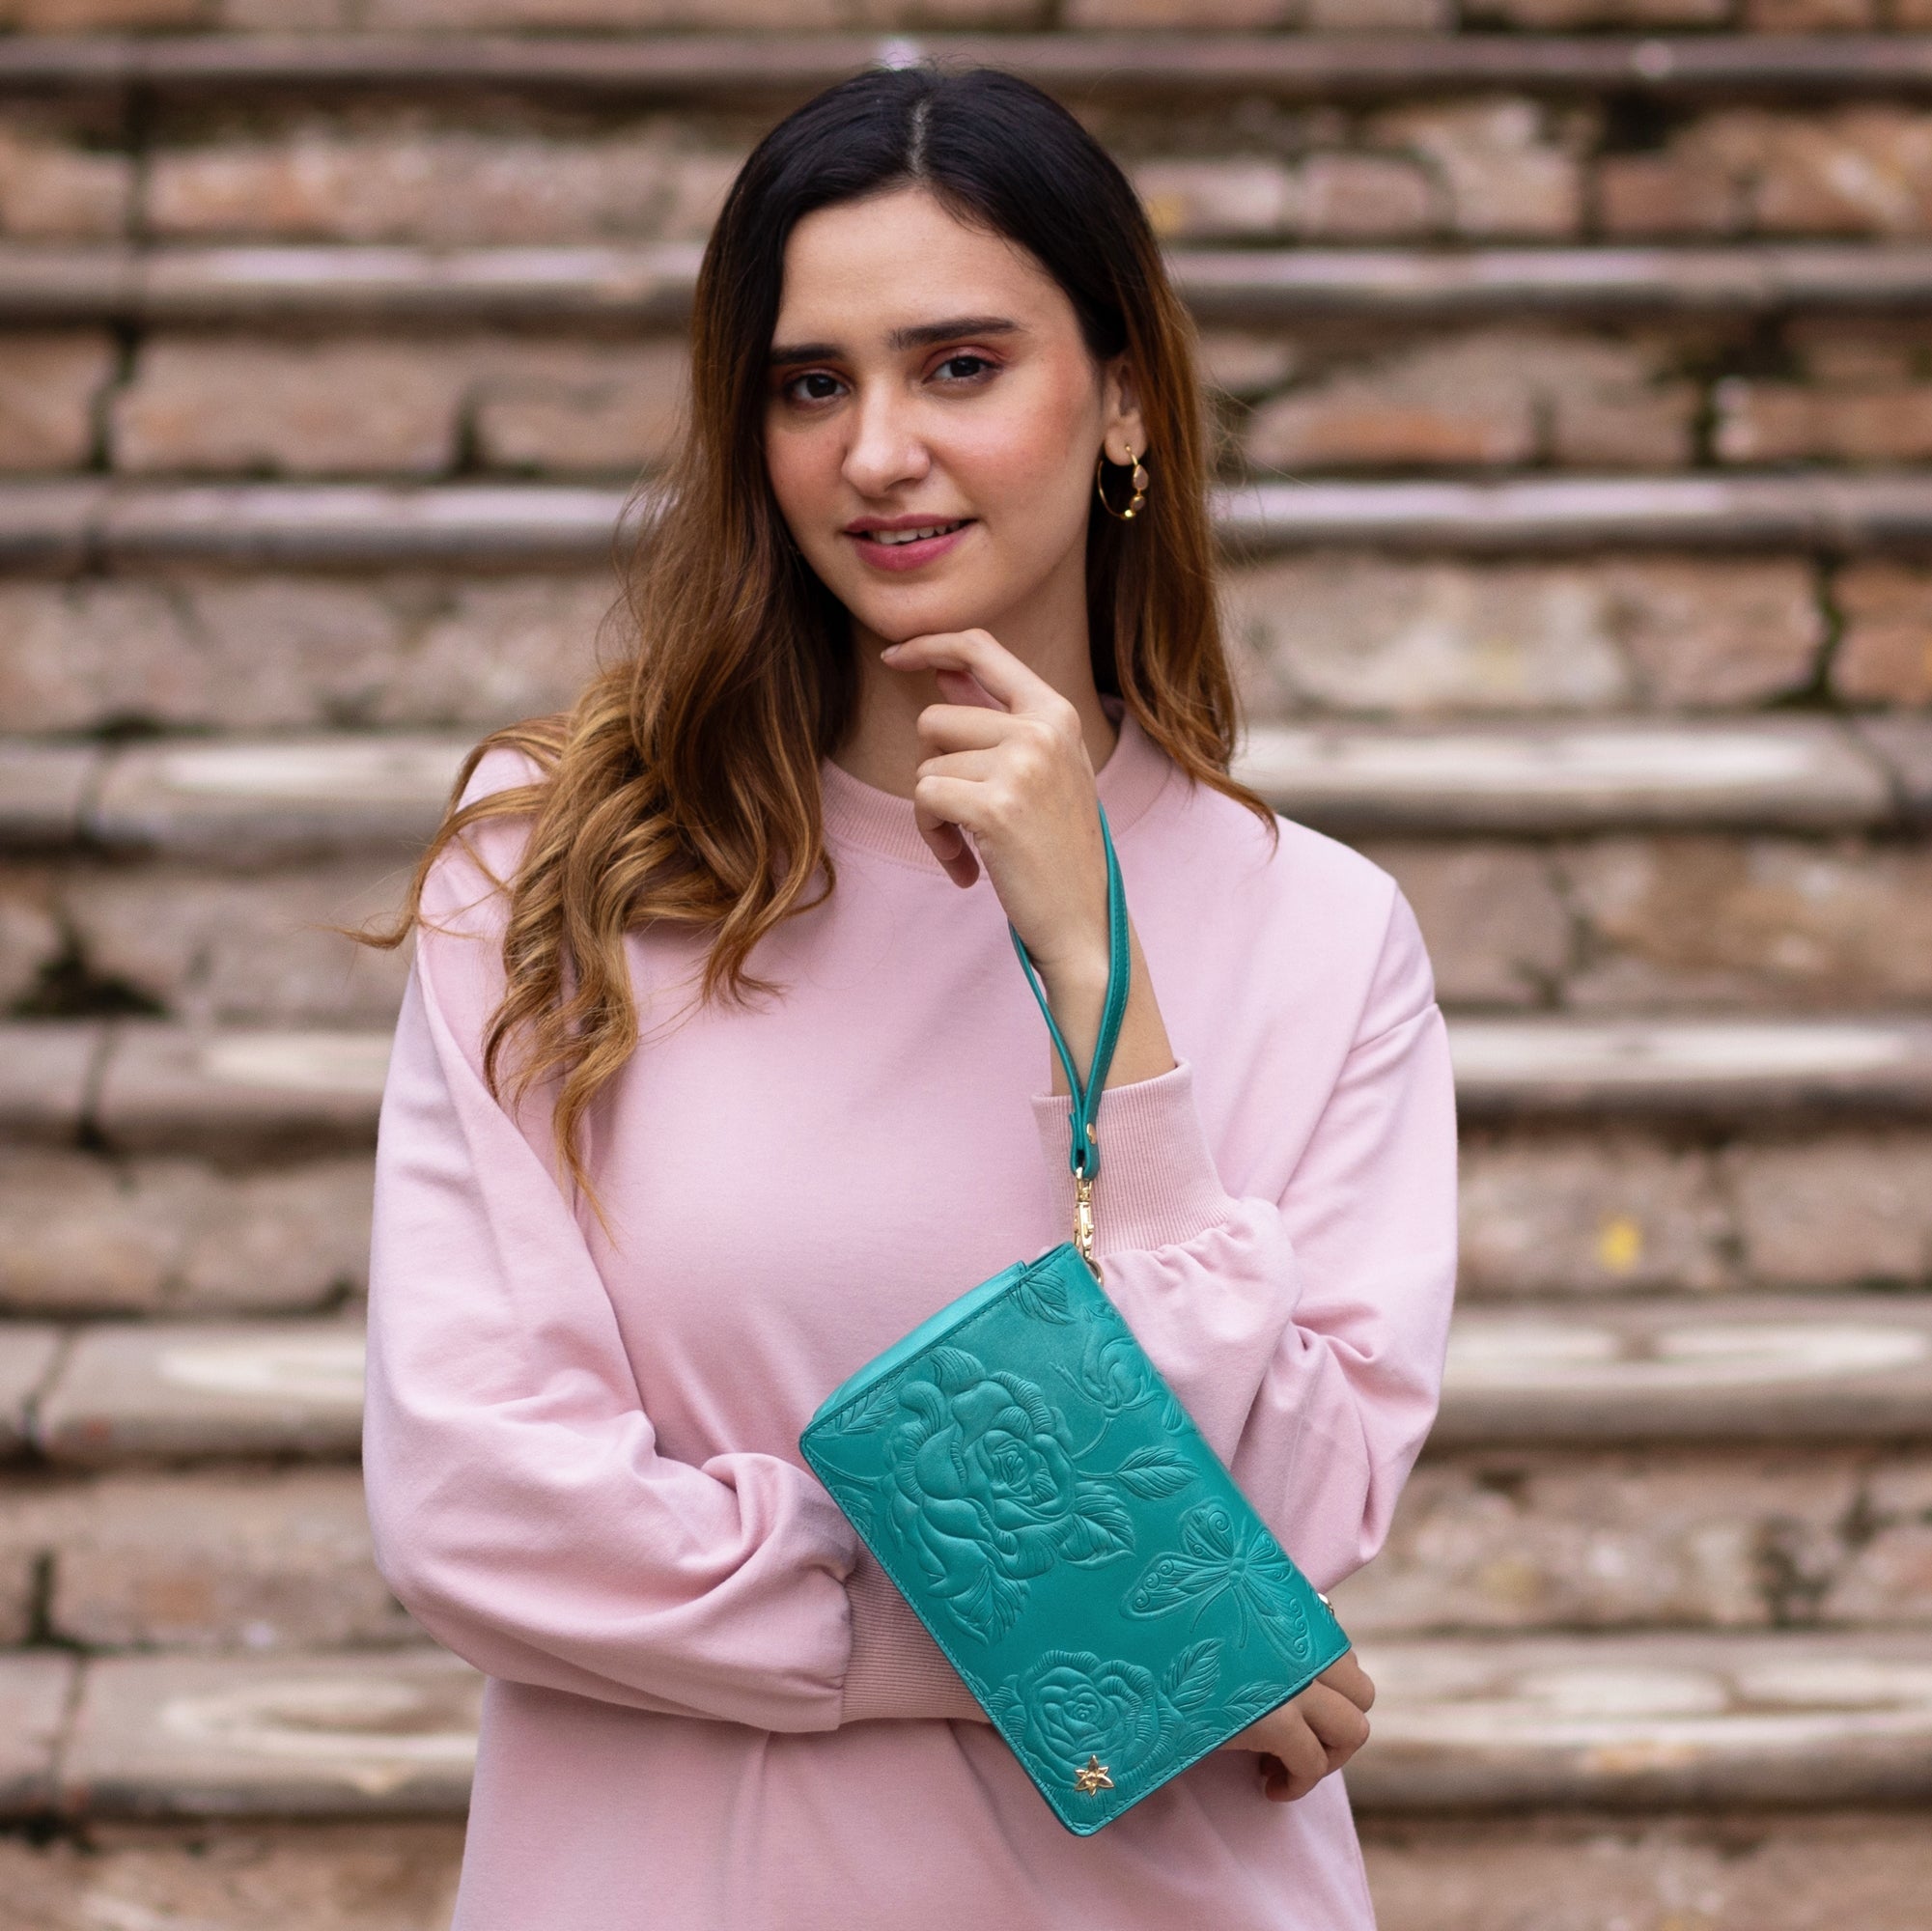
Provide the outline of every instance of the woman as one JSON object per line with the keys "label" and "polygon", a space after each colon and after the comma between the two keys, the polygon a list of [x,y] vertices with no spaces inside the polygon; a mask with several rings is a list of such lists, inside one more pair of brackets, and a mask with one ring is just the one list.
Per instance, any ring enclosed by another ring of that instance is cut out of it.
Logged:
{"label": "woman", "polygon": [[798,1454],[798,1430],[837,1382],[950,1298],[1068,1232],[1067,1092],[1006,933],[1012,919],[1081,1065],[1097,1037],[1106,969],[1104,800],[1134,917],[1134,992],[1102,1108],[1097,1243],[1108,1291],[1208,1438],[1318,1587],[1371,1555],[1434,1413],[1453,1272],[1453,1117],[1444,1036],[1415,922],[1386,875],[1275,816],[1225,773],[1237,720],[1211,588],[1202,415],[1186,328],[1132,189],[1069,115],[1009,76],[871,73],[826,93],[773,130],[739,176],[708,249],[695,302],[692,426],[640,566],[634,653],[598,677],[569,718],[492,738],[417,880],[418,952],[382,1110],[365,1449],[380,1568],[424,1627],[489,1675],[458,1931],[885,1931],[886,1926],[1362,1928],[1372,1917],[1338,1767],[1362,1738],[1369,1685],[1352,1659],[1090,1840],[1066,1834]]}

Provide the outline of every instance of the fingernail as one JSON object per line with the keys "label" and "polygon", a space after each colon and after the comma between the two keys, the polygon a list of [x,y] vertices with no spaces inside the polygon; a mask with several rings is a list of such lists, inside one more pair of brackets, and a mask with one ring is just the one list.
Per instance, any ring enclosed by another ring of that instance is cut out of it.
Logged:
{"label": "fingernail", "polygon": [[881,656],[888,658],[901,649],[901,644],[893,643],[882,648]]}

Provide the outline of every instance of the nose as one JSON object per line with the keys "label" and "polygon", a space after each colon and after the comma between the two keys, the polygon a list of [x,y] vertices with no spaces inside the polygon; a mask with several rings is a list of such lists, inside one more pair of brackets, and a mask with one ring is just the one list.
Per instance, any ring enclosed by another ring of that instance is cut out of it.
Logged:
{"label": "nose", "polygon": [[849,413],[850,437],[841,470],[846,481],[861,495],[877,498],[923,478],[931,467],[931,456],[917,428],[914,409],[893,384],[870,384],[860,389],[855,408]]}

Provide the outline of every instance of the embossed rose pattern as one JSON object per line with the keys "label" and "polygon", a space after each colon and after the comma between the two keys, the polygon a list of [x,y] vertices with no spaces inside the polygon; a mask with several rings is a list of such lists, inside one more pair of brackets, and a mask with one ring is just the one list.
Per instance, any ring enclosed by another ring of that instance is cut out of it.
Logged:
{"label": "embossed rose pattern", "polygon": [[885,1432],[887,1503],[894,1525],[963,1631],[990,1642],[1011,1627],[1025,1600],[1025,1583],[1061,1561],[1091,1567],[1130,1552],[1134,1527],[1125,1506],[1106,1486],[1078,1475],[1067,1424],[1030,1382],[1008,1372],[990,1372],[977,1357],[961,1349],[941,1347],[925,1358],[925,1371],[898,1385],[898,1415]]}
{"label": "embossed rose pattern", "polygon": [[1160,1682],[1147,1667],[1123,1659],[1104,1660],[1090,1652],[1050,1651],[999,1688],[995,1712],[1010,1729],[1061,1767],[1069,1778],[1095,1756],[1119,1784],[1170,1756],[1199,1748],[1205,1737],[1196,1715],[1214,1696],[1219,1676],[1221,1645],[1211,1639],[1190,1645],[1174,1658]]}
{"label": "embossed rose pattern", "polygon": [[1092,1653],[1046,1652],[1028,1672],[1011,1682],[1013,1719],[1038,1747],[1072,1771],[1096,1754],[1118,1777],[1136,1770],[1152,1753],[1161,1739],[1162,1721],[1155,1679],[1150,1670],[1122,1660],[1104,1661]]}
{"label": "embossed rose pattern", "polygon": [[1109,1420],[1134,1410],[1157,1404],[1163,1426],[1174,1430],[1182,1425],[1182,1410],[1156,1379],[1152,1367],[1122,1324],[1110,1332],[1102,1323],[1094,1323],[1076,1373],[1055,1362],[1057,1374],[1093,1403]]}

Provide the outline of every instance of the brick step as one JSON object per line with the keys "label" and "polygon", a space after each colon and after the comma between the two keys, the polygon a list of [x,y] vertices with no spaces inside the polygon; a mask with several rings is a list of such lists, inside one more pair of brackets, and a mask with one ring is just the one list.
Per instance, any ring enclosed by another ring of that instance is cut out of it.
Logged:
{"label": "brick step", "polygon": [[1772,1108],[1914,1112],[1932,1099],[1932,1025],[1916,1020],[1461,1019],[1450,1027],[1459,1100],[1466,1117],[1655,1114],[1742,1116]]}
{"label": "brick step", "polygon": [[[1246,542],[1297,541],[1297,494],[1324,478],[1412,473],[1568,485],[1570,514],[1627,518],[1633,472],[1643,488],[1722,485],[1729,495],[1671,497],[1631,527],[1666,534],[1658,515],[1694,520],[1686,541],[1764,541],[1752,532],[1807,529],[1814,544],[1906,540],[1915,484],[1932,454],[1932,395],[1910,319],[1803,315],[1782,318],[1770,340],[1762,317],[1610,318],[1247,315],[1263,291],[1236,255],[1219,257],[1233,271],[1213,309],[1234,310],[1202,334],[1203,369],[1227,426],[1228,474],[1293,479],[1288,492],[1227,490],[1222,518]],[[52,477],[110,473],[134,491],[97,507],[120,543],[168,527],[161,490],[247,478],[358,479],[361,490],[447,480],[624,485],[663,465],[674,443],[686,387],[686,344],[670,332],[631,334],[621,317],[542,317],[543,291],[503,285],[523,318],[379,318],[346,307],[330,315],[250,315],[246,304],[206,326],[161,326],[126,343],[92,319],[61,327],[50,318],[8,335],[10,393],[0,391],[0,469]],[[1485,498],[1506,534],[1526,517],[1539,531],[1557,513],[1536,499]],[[29,528],[63,511],[27,485],[8,492]],[[624,281],[654,311],[673,305],[679,285],[634,274]],[[1843,471],[1849,497],[1823,495]],[[1913,465],[1888,482],[1884,465]]]}
{"label": "brick step", "polygon": [[425,1646],[411,1651],[306,1659],[134,1657],[73,1661],[31,1653],[0,1658],[0,1704],[14,1719],[0,1728],[0,1809],[15,1817],[49,1811],[83,1817],[244,1815],[302,1818],[460,1812],[467,1803],[482,1678],[453,1656]]}
{"label": "brick step", "polygon": [[[1725,512],[1746,543],[1758,527],[1823,529],[1829,512],[1888,538],[1885,473],[1848,477],[1846,503],[1792,495],[1778,466],[1821,465],[1823,488],[1841,471],[1932,459],[1932,389],[1916,364],[1911,323],[1872,318],[1792,317],[1769,344],[1753,318],[1595,322],[1402,320],[1307,316],[1208,328],[1202,340],[1205,372],[1228,420],[1235,466],[1306,490],[1320,478],[1407,471],[1533,480],[1609,488],[1628,479],[1736,486]],[[363,489],[449,478],[628,483],[667,460],[686,392],[685,344],[667,333],[613,340],[619,322],[497,325],[368,321],[352,314],[273,326],[243,312],[209,328],[165,327],[126,348],[95,322],[19,330],[7,341],[16,393],[0,421],[0,466],[16,473],[112,472],[152,498],[158,479],[358,478]],[[1264,488],[1258,498],[1233,489],[1222,514],[1263,545],[1283,505]],[[140,497],[102,506],[139,533],[158,513]],[[1626,513],[1614,491],[1594,514]],[[42,506],[11,490],[31,520]]]}
{"label": "brick step", "polygon": [[45,1362],[14,1425],[49,1463],[62,1467],[105,1467],[143,1462],[273,1457],[318,1460],[352,1458],[359,1452],[364,1352],[360,1322],[333,1319],[218,1324],[101,1324],[69,1334],[35,1327],[0,1329],[0,1347],[25,1368]]}
{"label": "brick step", "polygon": [[[1332,482],[1231,486],[1216,492],[1216,529],[1224,544],[1246,551],[1374,546],[1387,552],[1492,554],[1574,552],[1601,548],[1686,550],[1809,550],[1837,555],[1932,546],[1932,473],[1798,473],[1751,475],[1561,476],[1499,481]],[[44,572],[162,563],[347,568],[437,567],[501,571],[607,564],[627,505],[624,490],[558,484],[152,484],[78,481],[0,484],[0,569]]]}
{"label": "brick step", "polygon": [[[1382,1931],[1812,1931],[1829,1924],[1863,1931],[1919,1931],[1932,1876],[1932,1838],[1918,1807],[1830,1815],[1779,1813],[1666,1819],[1530,1814],[1505,1819],[1366,1819],[1361,1834],[1369,1883]],[[210,1931],[230,1931],[225,1917]]]}
{"label": "brick step", "polygon": [[[1806,1013],[1922,1012],[1932,1003],[1932,853],[1921,844],[1836,839],[1828,844],[1755,833],[1748,837],[1620,835],[1541,841],[1370,839],[1363,849],[1400,882],[1421,919],[1442,1001],[1461,1013],[1563,1013],[1580,1021],[1714,1010],[1789,1019]],[[126,864],[98,859],[0,867],[0,1000],[28,1015],[138,1008],[187,1026],[387,1027],[403,995],[408,956],[358,948],[340,928],[395,914],[406,878],[401,849],[391,857],[343,857],[257,872],[221,869],[224,854],[205,863]]]}
{"label": "brick step", "polygon": [[357,1821],[315,1824],[94,1824],[41,1840],[0,1837],[0,1889],[21,1931],[103,1931],[103,1927],[210,1931],[447,1931],[454,1910],[462,1834],[462,1821]]}
{"label": "brick step", "polygon": [[1442,1410],[1431,1441],[1445,1449],[1509,1442],[1613,1445],[1651,1441],[1904,1440],[1932,1434],[1932,1302],[1914,1297],[1734,1297],[1689,1307],[1674,1301],[1611,1301],[1460,1313],[1452,1328]]}
{"label": "brick step", "polygon": [[[1475,798],[1406,839],[1389,826],[1361,845],[1404,888],[1422,924],[1442,1002],[1462,1012],[1564,1012],[1579,1019],[1691,1011],[1771,1014],[1925,1011],[1932,1003],[1932,849],[1922,837],[1803,837],[1757,828],[1743,834],[1569,826],[1560,808],[1536,818],[1520,798],[1523,837],[1468,834],[1471,804],[1512,802]],[[268,818],[238,833],[233,847],[144,861],[96,849],[0,864],[0,1004],[30,1015],[138,1008],[187,1025],[376,1026],[391,1023],[403,993],[408,956],[358,948],[343,929],[393,916],[403,897],[409,844],[342,853],[281,851],[268,863],[255,854],[291,823]],[[1336,808],[1297,813],[1336,828]]]}
{"label": "brick step", "polygon": [[[1334,1600],[1348,1629],[1363,1637],[1565,1630],[1932,1628],[1932,1460],[1923,1449],[1872,1449],[1820,1443],[1712,1446],[1670,1444],[1456,1449],[1432,1440],[1402,1496],[1386,1547],[1369,1566],[1338,1586]],[[100,1574],[102,1559],[84,1542],[84,1576]],[[208,1555],[203,1562],[237,1567],[233,1556]]]}
{"label": "brick step", "polygon": [[[1361,1828],[1368,1880],[1383,1931],[1524,1931],[1555,1924],[1572,1931],[1808,1931],[1826,1923],[1869,1931],[1922,1931],[1924,1895],[1932,1885],[1932,1837],[1916,1812],[1868,1810],[1655,1817],[1582,1813],[1438,1821],[1371,1814]],[[462,1828],[457,1820],[357,1821],[337,1823],[96,1823],[76,1837],[0,1840],[0,1888],[33,1931],[101,1931],[102,1926],[193,1925],[196,1931],[446,1931],[454,1907]]]}
{"label": "brick step", "polygon": [[[1727,1297],[1689,1308],[1679,1300],[1460,1313],[1453,1330],[1441,1416],[1432,1439],[1444,1447],[1531,1443],[1619,1445],[1647,1441],[1908,1441],[1932,1437],[1932,1301],[1920,1297]],[[213,1458],[353,1456],[359,1445],[363,1342],[355,1322],[332,1319],[216,1324],[100,1323],[70,1331],[30,1324],[0,1328],[14,1439],[56,1466],[77,1468]]]}
{"label": "brick step", "polygon": [[[443,477],[628,481],[666,461],[686,390],[685,342],[670,330],[688,294],[693,245],[679,241],[617,250],[238,249],[105,257],[32,248],[0,257],[0,311],[13,299],[19,327],[7,341],[15,399],[0,408],[0,469],[52,475],[108,471],[129,480],[266,476],[424,483]],[[1836,274],[1853,249],[1822,249],[1807,286],[1834,288],[1867,313],[1800,314],[1745,252],[1726,281],[1716,250],[1679,313],[1554,314],[1557,281],[1506,268],[1507,250],[1471,258],[1393,253],[1357,302],[1344,255],[1269,249],[1177,256],[1204,328],[1203,366],[1227,422],[1232,467],[1296,481],[1352,474],[1654,472],[1760,484],[1770,466],[1923,464],[1932,455],[1932,403],[1909,309],[1932,285],[1932,250],[1880,250],[1877,275]],[[1203,233],[1239,224],[1241,159],[1147,169],[1147,195]],[[1661,284],[1602,276],[1580,251],[1549,252],[1576,295],[1617,285],[1638,301]],[[1716,292],[1743,285],[1771,292],[1780,313],[1725,305]],[[1433,305],[1428,290],[1458,287],[1473,298]],[[150,269],[162,314],[141,317]],[[1527,285],[1552,298],[1518,302]]]}
{"label": "brick step", "polygon": [[[1346,1625],[1360,1637],[1564,1630],[1932,1628],[1932,1453],[1923,1444],[1632,1441],[1598,1446],[1430,1447],[1410,1481],[1383,1553],[1336,1593]],[[269,1466],[239,1461],[217,1467],[10,1471],[0,1490],[0,1648],[44,1639],[92,1653],[156,1649],[199,1653],[361,1649],[422,1640],[375,1570],[359,1477],[352,1466]]]}
{"label": "brick step", "polygon": [[[1706,722],[1638,718],[1445,727],[1256,725],[1236,769],[1289,816],[1355,839],[1400,882],[1421,918],[1444,1003],[1468,1009],[1565,1009],[1577,1014],[1751,1007],[1768,1012],[1918,1009],[1932,1001],[1932,859],[1919,833],[1932,812],[1932,722],[1785,715]],[[149,742],[120,748],[14,741],[0,752],[0,1005],[34,1012],[72,978],[194,1024],[378,1024],[394,1015],[406,960],[359,950],[336,928],[394,912],[408,863],[435,825],[468,739],[343,734],[323,739]]]}
{"label": "brick step", "polygon": [[[1783,715],[1701,721],[1629,716],[1564,721],[1514,720],[1454,726],[1254,723],[1234,770],[1286,816],[1334,831],[1452,835],[1472,832],[1557,835],[1619,827],[1897,831],[1932,817],[1932,720],[1871,721]],[[93,745],[0,740],[0,847],[88,849],[250,864],[326,852],[414,853],[435,829],[472,736],[335,734],[331,736]]]}
{"label": "brick step", "polygon": [[[1364,1812],[1424,1817],[1443,1811],[1576,1806],[1681,1810],[1767,1805],[1826,1809],[1863,1803],[1921,1803],[1932,1790],[1932,1636],[1674,1635],[1363,1642],[1360,1652],[1380,1690],[1372,1741],[1347,1773],[1354,1804]],[[0,1660],[0,1701],[13,1709],[0,1772],[0,1802],[13,1816],[330,1818],[457,1813],[466,1802],[481,1678],[454,1658],[428,1651],[307,1659],[134,1657],[86,1660],[21,1654]]]}
{"label": "brick step", "polygon": [[[477,320],[555,322],[616,320],[666,328],[686,320],[702,247],[694,240],[613,245],[441,248],[401,246],[98,247],[0,242],[0,321],[111,321],[145,324]],[[1275,323],[1328,316],[1387,320],[1519,319],[1526,314],[1756,316],[1801,310],[1911,312],[1932,298],[1932,246],[1741,241],[1722,246],[1616,247],[1178,249],[1169,267],[1196,318],[1208,323]]]}
{"label": "brick step", "polygon": [[[363,1293],[368,1256],[372,1169],[366,1151],[237,1169],[166,1153],[128,1159],[70,1149],[0,1148],[0,1317],[107,1316],[201,1320],[238,1315],[320,1314],[356,1300]],[[1870,1273],[1869,1254],[1859,1245],[1848,1260],[1860,1279]],[[1891,1245],[1914,1237],[1910,1228],[1887,1227]]]}
{"label": "brick step", "polygon": [[[0,231],[27,240],[138,239],[556,244],[700,238],[734,167],[783,104],[871,59],[947,49],[1028,68],[1074,102],[1134,175],[1158,227],[1172,240],[1223,236],[1317,243],[1775,238],[1906,240],[1932,231],[1922,157],[1932,42],[1927,36],[1433,37],[1006,35],[935,40],[746,37],[469,39],[441,19],[436,33],[346,40],[332,35],[0,42],[0,94],[25,95],[0,192]],[[148,80],[117,81],[125,61],[153,67]]]}
{"label": "brick step", "polygon": [[[1912,1018],[1618,1019],[1465,1017],[1450,1024],[1461,1107],[1467,1121],[1661,1116],[1694,1120],[1768,1120],[1773,1114],[1921,1117],[1932,1111],[1932,1020]],[[390,1031],[191,1028],[143,1021],[0,1022],[0,1133],[16,1143],[91,1144],[119,1153],[237,1156],[256,1161],[373,1141]]]}
{"label": "brick step", "polygon": [[[1924,1128],[1834,1129],[1773,1136],[1592,1129],[1529,1121],[1518,1130],[1490,1126],[1466,1133],[1462,1154],[1462,1297],[1466,1304],[1569,1300],[1585,1322],[1596,1298],[1639,1293],[1667,1297],[1932,1287],[1932,1132]],[[325,1313],[360,1296],[367,1261],[371,1171],[366,1152],[237,1169],[168,1153],[135,1156],[16,1146],[0,1152],[0,1315],[16,1320],[133,1317],[162,1321]]]}
{"label": "brick step", "polygon": [[[461,24],[447,13],[396,6],[391,34],[25,35],[0,42],[0,89],[22,94],[131,87],[153,90],[472,89],[667,100],[813,92],[877,60],[899,65],[922,58],[996,63],[1047,86],[1123,97],[1247,94],[1310,103],[1503,88],[1570,95],[1625,94],[1668,98],[1713,95],[1907,95],[1932,92],[1932,36],[1905,34],[1755,35],[1311,34],[1105,32],[1106,9],[1094,8],[1094,31],[1072,33],[768,33],[769,12],[748,9],[739,32],[582,37],[413,32]],[[1186,24],[1186,9],[1134,8],[1136,24]],[[531,0],[527,24],[551,28],[557,12]],[[162,25],[194,24],[200,10],[185,8]],[[521,25],[513,8],[494,7],[492,21]],[[701,23],[716,25],[726,9],[705,5]]]}
{"label": "brick step", "polygon": [[1626,717],[1557,723],[1541,720],[1459,727],[1256,723],[1246,737],[1239,774],[1289,817],[1341,833],[1566,833],[1615,826],[1825,829],[1902,827],[1919,819],[1912,770],[1917,731],[1869,727],[1822,717],[1735,718],[1706,722]]}
{"label": "brick step", "polygon": [[[1932,701],[1932,571],[1880,555],[1827,567],[1802,556],[1590,555],[1526,560],[1381,555],[1344,548],[1228,564],[1228,646],[1254,720],[1306,724],[1326,717],[1451,723],[1462,717],[1575,718],[1746,712],[1793,699],[1921,708]],[[476,737],[493,725],[567,708],[591,671],[600,631],[621,648],[609,559],[582,571],[381,569],[372,573],[189,566],[0,580],[0,716],[21,738],[112,732],[443,731]],[[63,837],[96,767],[84,757],[20,773],[0,761],[0,814],[16,835]],[[1860,720],[1907,787],[1932,798],[1932,731],[1910,712]]]}
{"label": "brick step", "polygon": [[1459,1293],[1466,1302],[1499,1302],[1535,1298],[1575,1300],[1585,1322],[1596,1296],[1625,1294],[1694,1295],[1932,1285],[1932,1134],[1920,1128],[1778,1132],[1773,1119],[1745,1114],[1746,1133],[1719,1134],[1526,1118],[1513,1127],[1480,1126],[1464,1133],[1461,1163],[1462,1249]]}
{"label": "brick step", "polygon": [[[1859,735],[1825,720],[1770,719],[1707,726],[1655,723],[1411,732],[1258,728],[1240,770],[1290,815],[1342,833],[1367,834],[1366,851],[1397,876],[1420,913],[1448,1003],[1496,1007],[1561,1002],[1582,1010],[1742,1001],[1763,1006],[1921,1003],[1932,992],[1923,949],[1906,941],[1926,903],[1925,857],[1915,843],[1850,843],[1842,833],[1896,834],[1922,817],[1905,752],[1929,741],[1924,725]],[[0,998],[21,999],[70,952],[90,971],[194,1021],[350,1021],[386,1020],[400,992],[401,958],[360,953],[330,928],[393,910],[406,861],[435,821],[462,741],[362,738],[100,749],[14,743],[0,757],[0,836],[27,853],[0,880],[12,925],[0,966]],[[1694,943],[1672,920],[1687,892],[1703,906]],[[1840,833],[1826,847],[1773,833]],[[1750,829],[1740,845],[1689,833]]]}
{"label": "brick step", "polygon": [[360,1476],[353,1467],[271,1467],[259,1465],[189,1471],[121,1471],[71,1479],[15,1472],[0,1489],[0,1647],[45,1640],[90,1653],[159,1649],[186,1653],[253,1653],[354,1650],[422,1644],[425,1635],[394,1599],[375,1567]]}
{"label": "brick step", "polygon": [[1364,1642],[1360,1653],[1380,1692],[1372,1740],[1347,1774],[1354,1804],[1367,1812],[1428,1813],[1570,1805],[1668,1809],[1756,1804],[1796,1806],[1855,1802],[1923,1803],[1932,1783],[1932,1640],[1922,1635],[1737,1636],[1662,1635]]}
{"label": "brick step", "polygon": [[[1687,472],[1750,480],[1770,466],[1922,464],[1932,458],[1932,398],[1914,315],[1932,280],[1926,248],[1786,247],[1726,251],[1533,250],[1184,250],[1173,257],[1201,320],[1203,369],[1227,424],[1230,468],[1308,481],[1347,473]],[[686,345],[677,324],[688,299],[696,244],[687,238],[574,247],[568,226],[545,246],[168,248],[153,254],[16,246],[0,253],[0,308],[14,322],[0,421],[0,468],[17,473],[113,472],[125,477],[573,478],[623,482],[666,461],[686,396]],[[1280,239],[1256,210],[1253,156],[1147,162],[1141,190],[1176,239]],[[1839,312],[1813,313],[1828,289]]]}

